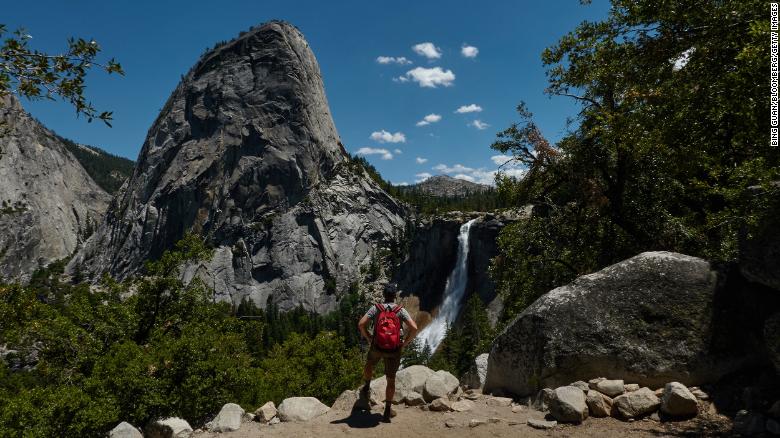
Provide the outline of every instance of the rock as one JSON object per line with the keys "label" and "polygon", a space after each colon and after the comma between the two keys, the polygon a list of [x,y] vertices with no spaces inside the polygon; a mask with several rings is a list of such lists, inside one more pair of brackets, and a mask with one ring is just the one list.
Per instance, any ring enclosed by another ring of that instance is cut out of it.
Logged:
{"label": "rock", "polygon": [[370,384],[371,403],[377,405],[383,404],[385,400],[387,383],[386,376],[382,376],[372,380]]}
{"label": "rock", "polygon": [[513,413],[517,413],[525,411],[525,406],[521,405],[517,405],[512,407],[512,411]]}
{"label": "rock", "polygon": [[545,430],[554,428],[557,424],[557,421],[548,421],[541,419],[534,419],[532,418],[527,420],[527,424],[532,428]]}
{"label": "rock", "polygon": [[660,401],[653,391],[646,387],[639,389],[639,390],[621,395],[613,399],[613,405],[622,418],[627,419],[631,419],[649,414],[657,410],[660,404]]}
{"label": "rock", "polygon": [[625,392],[632,392],[640,389],[640,385],[631,383],[633,384],[624,384],[624,388]]}
{"label": "rock", "polygon": [[486,422],[485,420],[477,419],[471,419],[469,423],[469,427],[475,427],[486,424]]}
{"label": "rock", "polygon": [[606,379],[597,383],[595,389],[600,392],[610,397],[614,397],[624,393],[625,391],[624,380],[606,380]]}
{"label": "rock", "polygon": [[192,435],[193,430],[187,421],[176,417],[169,417],[169,418],[158,420],[151,423],[147,426],[146,433],[146,438],[188,438]]}
{"label": "rock", "polygon": [[660,398],[663,394],[664,390],[663,388],[659,388],[654,391],[654,392],[656,396]]}
{"label": "rock", "polygon": [[774,366],[776,371],[780,376],[780,312],[778,312],[768,318],[765,322],[763,331],[766,349],[770,359]]}
{"label": "rock", "polygon": [[446,427],[451,428],[455,428],[460,426],[460,424],[453,419],[447,419],[444,424],[445,424]]}
{"label": "rock", "polygon": [[396,375],[396,388],[402,388],[419,393],[423,393],[426,380],[432,375],[434,374],[434,371],[427,367],[422,365],[413,365],[398,371]]}
{"label": "rock", "polygon": [[126,422],[121,422],[109,432],[108,437],[111,438],[143,438],[143,436],[139,430],[130,424]]}
{"label": "rock", "polygon": [[452,406],[450,401],[446,398],[438,398],[434,400],[429,404],[429,410],[437,412],[446,412],[452,410]]}
{"label": "rock", "polygon": [[430,376],[425,383],[423,395],[426,401],[433,401],[434,399],[446,397],[457,389],[459,385],[459,381],[451,373],[441,370],[439,370]]}
{"label": "rock", "polygon": [[540,411],[545,411],[549,410],[549,405],[551,401],[555,396],[554,390],[548,388],[544,388],[538,392],[532,406],[536,409]]}
{"label": "rock", "polygon": [[[42,125],[23,109],[18,99],[13,94],[7,93],[0,97],[0,124],[3,130],[0,137],[0,283],[27,283],[36,269],[72,255],[88,236],[88,232],[99,223],[112,197],[93,180],[74,154],[65,140]],[[104,154],[86,146],[73,144],[71,147],[99,155]]]}
{"label": "rock", "polygon": [[237,404],[233,403],[226,403],[221,409],[217,416],[212,420],[210,430],[216,432],[228,432],[240,429],[242,418],[245,412],[243,408]]}
{"label": "rock", "polygon": [[762,434],[766,429],[766,420],[764,416],[759,413],[746,411],[747,410],[740,410],[734,418],[733,432],[743,435],[752,436]]}
{"label": "rock", "polygon": [[554,396],[550,402],[550,414],[558,421],[562,422],[579,423],[585,420],[588,416],[588,408],[585,395],[580,388],[569,386],[564,386],[554,389]]}
{"label": "rock", "polygon": [[496,417],[492,417],[488,419],[489,424],[490,423],[495,424],[499,423],[503,421],[501,418]]}
{"label": "rock", "polygon": [[467,387],[472,388],[482,388],[484,384],[487,370],[488,356],[490,356],[487,352],[476,357],[469,371],[465,374],[461,380],[461,383]]}
{"label": "rock", "polygon": [[[598,374],[617,376],[644,386],[659,387],[672,379],[688,385],[714,381],[754,360],[758,356],[742,338],[745,328],[737,318],[720,318],[735,304],[715,297],[722,289],[721,275],[706,260],[670,252],[646,252],[592,274],[581,276],[571,283],[548,292],[523,311],[495,340],[489,357],[485,392],[500,390],[520,396],[529,395],[544,387],[555,387]],[[714,338],[720,339],[718,343],[710,342]]]}
{"label": "rock", "polygon": [[659,412],[654,412],[648,417],[651,421],[660,422],[660,417],[658,413]]}
{"label": "rock", "polygon": [[676,417],[695,416],[698,412],[698,402],[696,397],[690,392],[686,386],[678,382],[672,382],[666,384],[663,395],[661,399],[661,404],[660,408],[662,412],[671,416]]}
{"label": "rock", "polygon": [[596,390],[588,390],[586,397],[586,403],[589,409],[590,415],[594,417],[607,417],[611,415],[612,410],[613,400],[609,397]]}
{"label": "rock", "polygon": [[780,435],[780,422],[777,421],[773,419],[768,419],[767,421],[766,419],[765,427],[768,432],[773,435]]}
{"label": "rock", "polygon": [[576,387],[580,389],[584,392],[587,393],[589,389],[589,384],[583,381],[577,381],[570,384],[568,385],[571,386]]}
{"label": "rock", "polygon": [[349,159],[333,122],[317,61],[302,33],[291,24],[275,21],[256,27],[207,52],[182,79],[149,130],[137,161],[137,168],[85,246],[69,263],[67,273],[81,271],[88,279],[98,280],[104,272],[121,281],[143,270],[145,260],[157,258],[189,229],[204,236],[215,249],[211,260],[191,263],[181,272],[185,283],[197,277],[214,289],[215,300],[238,304],[245,298],[264,308],[270,294],[281,312],[300,307],[323,314],[336,309],[340,294],[332,293],[364,278],[360,271],[370,264],[380,247],[404,232],[408,209],[379,187],[362,167]]}
{"label": "rock", "polygon": [[404,403],[409,406],[420,406],[425,405],[425,401],[422,395],[414,391],[410,391],[406,393],[404,399]]}
{"label": "rock", "polygon": [[474,408],[474,404],[472,401],[466,400],[462,400],[452,403],[452,410],[458,412],[464,412],[472,410]]}
{"label": "rock", "polygon": [[271,419],[268,424],[271,425],[279,424],[281,421],[278,416]]}
{"label": "rock", "polygon": [[334,402],[330,409],[335,410],[333,411],[351,412],[353,408],[358,400],[359,396],[358,391],[350,390],[344,390]]}
{"label": "rock", "polygon": [[509,407],[512,403],[512,399],[507,397],[491,397],[486,400],[486,405],[494,407]]}
{"label": "rock", "polygon": [[702,400],[709,400],[710,397],[707,393],[700,389],[696,388],[697,389],[691,389],[691,392],[697,399]]}
{"label": "rock", "polygon": [[314,397],[292,397],[283,400],[278,409],[280,421],[287,422],[293,421],[298,422],[304,422],[328,412],[329,408]]}
{"label": "rock", "polygon": [[596,385],[600,382],[608,379],[604,378],[605,377],[597,377],[599,378],[590,379],[588,382],[589,388],[592,389],[596,389]]}

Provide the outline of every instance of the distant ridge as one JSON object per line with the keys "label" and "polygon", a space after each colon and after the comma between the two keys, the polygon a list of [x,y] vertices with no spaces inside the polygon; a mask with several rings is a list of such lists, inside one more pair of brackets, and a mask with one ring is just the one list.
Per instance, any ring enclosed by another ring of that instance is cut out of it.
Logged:
{"label": "distant ridge", "polygon": [[402,190],[407,191],[413,191],[415,190],[432,195],[442,197],[462,197],[471,194],[487,192],[492,188],[490,186],[455,178],[445,175],[438,175],[429,178],[419,183],[403,187]]}

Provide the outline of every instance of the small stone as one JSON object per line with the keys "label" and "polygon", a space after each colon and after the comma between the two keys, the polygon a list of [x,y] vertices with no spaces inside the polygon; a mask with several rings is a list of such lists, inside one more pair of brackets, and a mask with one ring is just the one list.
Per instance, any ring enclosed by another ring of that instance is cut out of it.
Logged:
{"label": "small stone", "polygon": [[458,412],[463,412],[472,410],[474,406],[474,402],[467,400],[463,400],[452,403],[452,410]]}
{"label": "small stone", "polygon": [[109,432],[108,438],[143,438],[143,437],[140,431],[130,424],[126,422],[121,422]]}
{"label": "small stone", "polygon": [[690,391],[697,399],[702,400],[709,400],[709,394],[698,388],[694,389],[690,389],[692,390]]}
{"label": "small stone", "polygon": [[512,412],[515,413],[523,412],[526,409],[525,406],[521,405],[517,405],[512,407]]}
{"label": "small stone", "polygon": [[698,402],[696,397],[682,384],[678,382],[671,382],[665,385],[660,408],[662,412],[674,417],[695,416],[698,412]]}
{"label": "small stone", "polygon": [[624,384],[624,380],[609,380],[605,379],[596,383],[595,388],[593,388],[597,390],[603,394],[613,398],[624,393],[625,391]]}
{"label": "small stone", "polygon": [[537,429],[541,429],[545,430],[554,428],[558,423],[555,421],[549,421],[541,419],[528,419],[527,424],[531,427]]}
{"label": "small stone", "polygon": [[607,396],[595,390],[589,390],[586,395],[586,402],[592,416],[597,417],[607,417],[611,415],[613,400]]}
{"label": "small stone", "polygon": [[576,387],[580,389],[584,392],[587,392],[590,388],[589,389],[589,384],[583,381],[577,381],[572,383],[568,386],[571,386]]}
{"label": "small stone", "polygon": [[554,394],[554,398],[549,402],[550,413],[557,421],[564,422],[580,423],[587,418],[589,413],[585,395],[580,389],[572,386],[564,386],[555,389]]}
{"label": "small stone", "polygon": [[485,420],[477,419],[471,419],[469,423],[469,427],[475,427],[486,424],[486,422]]}
{"label": "small stone", "polygon": [[627,392],[632,392],[640,389],[640,385],[638,384],[625,384],[624,386],[624,390]]}
{"label": "small stone", "polygon": [[655,412],[648,417],[651,421],[660,422],[660,417],[658,413],[659,412]]}
{"label": "small stone", "polygon": [[512,399],[507,397],[491,397],[487,399],[487,404],[488,406],[497,407],[507,407],[511,405],[512,403]]}
{"label": "small stone", "polygon": [[414,391],[408,391],[404,398],[404,403],[408,406],[420,406],[425,405],[425,401],[422,395]]}
{"label": "small stone", "polygon": [[653,391],[646,387],[644,387],[638,390],[621,395],[613,399],[613,404],[619,414],[626,419],[630,419],[650,414],[659,408],[660,401]]}
{"label": "small stone", "polygon": [[488,422],[491,423],[496,424],[494,423],[499,423],[503,420],[500,418],[496,417],[493,417],[489,418]]}
{"label": "small stone", "polygon": [[243,421],[250,422],[255,421],[256,415],[252,413],[246,412],[245,412],[242,418]]}
{"label": "small stone", "polygon": [[456,421],[452,419],[447,419],[449,420],[445,420],[445,426],[449,428],[454,428],[459,427],[459,425]]}
{"label": "small stone", "polygon": [[664,390],[663,388],[659,388],[654,391],[654,392],[656,396],[660,398],[663,394]]}
{"label": "small stone", "polygon": [[432,401],[429,405],[430,411],[441,412],[445,412],[453,410],[452,409],[451,403],[447,398],[438,398]]}
{"label": "small stone", "polygon": [[549,411],[549,405],[551,401],[555,395],[553,389],[548,388],[544,388],[538,392],[537,396],[532,405],[536,409],[540,411]]}
{"label": "small stone", "polygon": [[271,425],[279,424],[282,421],[278,418],[280,417],[275,417],[271,419],[268,424]]}
{"label": "small stone", "polygon": [[146,432],[146,436],[149,438],[189,438],[193,432],[193,430],[187,421],[176,417],[167,418],[155,421],[148,426]]}

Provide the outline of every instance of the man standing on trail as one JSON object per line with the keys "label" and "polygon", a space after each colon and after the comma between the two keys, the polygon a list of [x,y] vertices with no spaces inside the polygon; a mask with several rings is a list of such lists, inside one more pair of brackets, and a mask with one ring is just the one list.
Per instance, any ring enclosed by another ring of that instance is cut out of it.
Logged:
{"label": "man standing on trail", "polygon": [[[358,323],[358,328],[362,336],[370,345],[363,376],[365,383],[360,392],[360,398],[365,406],[369,406],[370,386],[374,368],[380,359],[384,359],[384,366],[387,383],[385,398],[384,421],[389,422],[391,417],[396,416],[391,404],[395,393],[395,381],[396,373],[399,367],[403,348],[411,342],[418,329],[416,324],[407,311],[400,305],[395,304],[397,293],[397,286],[390,282],[383,290],[384,303],[372,305]],[[370,320],[374,322],[373,336],[368,333],[367,326]],[[408,332],[404,334],[403,327],[404,322],[409,328]]]}

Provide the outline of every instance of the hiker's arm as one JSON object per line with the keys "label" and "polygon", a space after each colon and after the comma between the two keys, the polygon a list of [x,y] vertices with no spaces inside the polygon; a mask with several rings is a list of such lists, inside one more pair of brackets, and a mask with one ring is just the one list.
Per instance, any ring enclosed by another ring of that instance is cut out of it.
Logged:
{"label": "hiker's arm", "polygon": [[406,347],[414,338],[418,330],[418,328],[414,320],[410,318],[406,319],[406,323],[409,327],[409,330],[402,347]]}
{"label": "hiker's arm", "polygon": [[367,325],[369,320],[368,316],[364,315],[360,320],[358,323],[358,328],[362,337],[370,344],[371,344],[371,338],[367,330]]}

